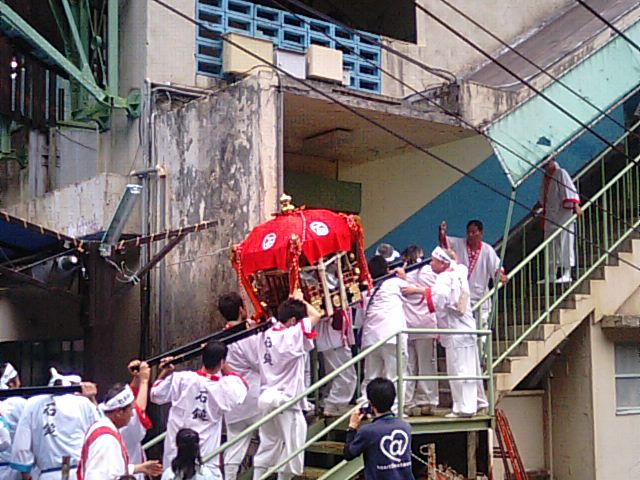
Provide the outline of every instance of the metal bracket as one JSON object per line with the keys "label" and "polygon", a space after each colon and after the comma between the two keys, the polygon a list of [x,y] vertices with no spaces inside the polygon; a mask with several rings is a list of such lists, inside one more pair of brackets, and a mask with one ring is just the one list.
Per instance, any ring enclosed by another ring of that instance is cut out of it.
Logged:
{"label": "metal bracket", "polygon": [[13,160],[17,162],[22,170],[28,166],[28,157],[26,152],[24,149],[18,150],[12,148],[12,140],[11,135],[22,128],[22,126],[1,116],[0,117],[0,160]]}

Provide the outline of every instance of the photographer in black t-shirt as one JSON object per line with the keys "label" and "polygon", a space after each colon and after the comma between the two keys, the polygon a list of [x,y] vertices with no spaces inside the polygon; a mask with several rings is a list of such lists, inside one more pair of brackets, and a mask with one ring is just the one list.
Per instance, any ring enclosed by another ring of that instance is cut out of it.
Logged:
{"label": "photographer in black t-shirt", "polygon": [[[354,412],[350,418],[344,451],[344,455],[347,460],[351,460],[362,454],[364,458],[365,476],[366,480],[414,480],[411,465],[411,428],[407,423],[397,418],[391,410],[396,397],[395,385],[389,380],[382,378],[375,378],[366,386],[366,393],[370,408],[362,407]],[[361,422],[368,416],[373,416],[371,423],[360,427]]]}

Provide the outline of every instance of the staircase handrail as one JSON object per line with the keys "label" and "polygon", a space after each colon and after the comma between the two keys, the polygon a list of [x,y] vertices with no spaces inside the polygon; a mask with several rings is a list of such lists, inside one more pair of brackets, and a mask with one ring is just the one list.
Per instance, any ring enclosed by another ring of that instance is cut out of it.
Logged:
{"label": "staircase handrail", "polygon": [[[411,334],[450,335],[473,335],[489,337],[487,343],[491,343],[492,332],[488,330],[466,330],[427,328],[413,328],[411,329],[402,329],[388,335],[360,352],[331,373],[312,385],[304,391],[271,412],[255,423],[248,427],[233,438],[228,440],[202,459],[207,462],[224,451],[231,446],[256,432],[260,427],[281,413],[297,404],[309,395],[328,383],[350,367],[354,366],[375,351],[397,336],[396,347],[399,352],[398,359],[398,376],[395,380],[398,384],[397,392],[398,404],[398,411],[402,412],[404,405],[404,382],[416,379],[424,380],[475,379],[489,380],[493,377],[491,367],[487,375],[475,376],[451,376],[447,375],[404,377],[404,363],[402,354],[402,342],[398,341],[401,335]],[[146,450],[163,440],[167,436],[165,431],[143,445],[143,449]],[[493,382],[489,381],[489,410],[493,413]],[[300,449],[282,462],[282,466],[304,449]],[[326,433],[333,429],[340,422],[332,422]],[[347,414],[339,418],[346,418]]]}
{"label": "staircase handrail", "polygon": [[[520,271],[526,267],[528,263],[532,261],[574,222],[578,216],[574,213],[562,226],[545,239],[517,265],[507,274],[507,283]],[[526,338],[550,313],[554,309],[577,287],[578,281],[564,291],[563,295],[559,298],[535,321],[531,325],[526,331],[503,352],[499,356],[493,360],[493,366],[495,367],[501,362],[519,345],[523,342]],[[633,168],[638,167],[637,162],[640,161],[640,155],[638,155],[612,178],[595,194],[583,205],[583,212],[585,212],[600,198],[604,195],[628,172]],[[597,248],[604,254],[581,277],[586,277],[602,263],[606,257],[612,253],[625,238],[622,238],[607,248],[600,245]],[[472,309],[474,314],[478,311],[484,302],[491,301],[491,298],[497,289],[503,288],[503,284],[499,283],[491,289],[476,303]],[[549,277],[545,276],[545,283],[550,283]],[[636,229],[635,225],[628,230]]]}

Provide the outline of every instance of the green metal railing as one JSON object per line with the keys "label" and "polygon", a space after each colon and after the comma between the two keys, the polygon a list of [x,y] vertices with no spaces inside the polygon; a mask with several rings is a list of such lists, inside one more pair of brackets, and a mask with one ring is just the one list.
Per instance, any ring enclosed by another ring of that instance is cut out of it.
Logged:
{"label": "green metal railing", "polygon": [[582,281],[588,278],[640,225],[640,154],[608,180],[604,165],[601,171],[604,185],[583,207],[583,215],[580,219],[574,215],[564,223],[563,228],[570,228],[576,221],[576,237],[571,240],[575,243],[575,280],[568,283],[556,283],[557,250],[552,246],[564,231],[559,228],[523,259],[508,275],[508,283],[491,290],[474,306],[474,313],[479,314],[480,304],[493,301],[493,327],[495,346],[493,361],[494,368],[508,357],[525,340],[535,338],[534,333],[546,323],[554,323],[553,312],[576,291]]}
{"label": "green metal railing", "polygon": [[[366,359],[368,355],[380,348],[394,338],[396,339],[397,370],[397,377],[393,379],[396,383],[398,406],[398,412],[404,412],[404,382],[408,381],[433,380],[487,380],[488,388],[488,399],[490,415],[493,416],[495,410],[493,381],[488,381],[493,378],[492,362],[487,362],[488,370],[486,375],[472,376],[454,376],[444,375],[422,376],[405,376],[405,361],[403,349],[404,342],[400,341],[402,336],[410,334],[453,335],[471,334],[488,337],[486,344],[489,345],[488,355],[491,359],[491,340],[492,332],[488,330],[481,330],[467,331],[443,329],[428,329],[410,329],[402,330],[387,336],[373,345],[363,350],[343,365],[311,386],[306,390],[266,415],[260,420],[243,431],[237,436],[228,440],[203,458],[204,463],[221,454],[231,446],[258,431],[260,427],[284,411],[295,406],[303,399],[313,394],[346,370]],[[306,441],[304,445],[284,459],[277,465],[272,466],[260,479],[266,479],[300,453],[335,429],[351,415],[357,406],[333,421]],[[166,436],[165,431],[142,446],[145,451],[162,441]]]}

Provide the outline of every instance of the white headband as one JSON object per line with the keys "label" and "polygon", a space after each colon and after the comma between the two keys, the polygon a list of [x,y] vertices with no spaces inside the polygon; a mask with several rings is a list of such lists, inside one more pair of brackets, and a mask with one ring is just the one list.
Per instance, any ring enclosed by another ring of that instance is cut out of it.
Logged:
{"label": "white headband", "polygon": [[9,388],[8,383],[18,375],[17,371],[10,362],[6,364],[4,371],[0,379],[0,389],[5,390]]}
{"label": "white headband", "polygon": [[433,251],[431,255],[433,259],[434,258],[438,260],[447,263],[452,264],[456,263],[454,261],[444,249],[438,246]]}
{"label": "white headband", "polygon": [[124,408],[133,403],[135,399],[132,389],[127,384],[119,393],[112,398],[107,401],[100,404],[99,407],[103,412],[109,412],[123,408]]}
{"label": "white headband", "polygon": [[61,375],[54,367],[50,368],[50,373],[51,377],[49,382],[49,386],[53,386],[59,381],[62,386],[71,386],[75,384],[79,384],[83,381],[79,375]]}

